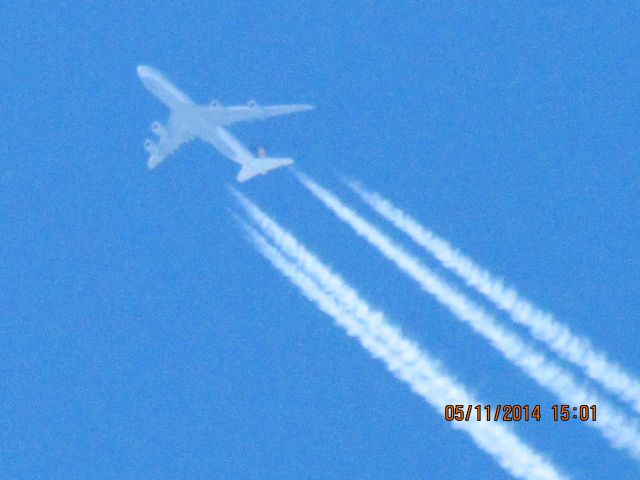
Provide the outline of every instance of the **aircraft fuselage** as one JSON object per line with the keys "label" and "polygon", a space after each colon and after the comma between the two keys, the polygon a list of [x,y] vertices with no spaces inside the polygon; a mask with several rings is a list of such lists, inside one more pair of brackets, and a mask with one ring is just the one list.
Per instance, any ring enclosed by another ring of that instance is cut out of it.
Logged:
{"label": "aircraft fuselage", "polygon": [[244,181],[256,175],[264,174],[271,170],[294,163],[290,158],[256,158],[228,131],[223,127],[241,121],[254,120],[308,110],[314,107],[298,104],[293,105],[259,106],[253,100],[245,106],[226,107],[216,102],[203,106],[197,105],[159,72],[151,67],[140,65],[136,70],[143,84],[148,90],[170,109],[171,114],[166,126],[154,121],[151,129],[159,138],[159,142],[145,140],[145,148],[151,155],[148,161],[149,169],[154,168],[182,144],[194,138],[199,138],[209,143],[221,153],[243,167],[237,177],[239,181]]}

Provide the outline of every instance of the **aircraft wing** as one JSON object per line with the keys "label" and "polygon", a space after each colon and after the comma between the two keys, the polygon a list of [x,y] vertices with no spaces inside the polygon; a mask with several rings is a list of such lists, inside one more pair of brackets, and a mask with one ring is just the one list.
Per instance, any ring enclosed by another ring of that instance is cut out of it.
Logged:
{"label": "aircraft wing", "polygon": [[230,124],[243,121],[256,120],[263,120],[270,117],[288,114],[310,110],[314,108],[312,105],[302,104],[281,105],[269,106],[263,106],[250,102],[248,106],[242,106],[224,107],[224,112],[223,116],[225,120],[225,124]]}
{"label": "aircraft wing", "polygon": [[150,155],[147,165],[149,169],[153,169],[163,161],[168,156],[178,149],[182,144],[192,140],[194,135],[176,127],[176,123],[173,115],[171,115],[166,127],[157,122],[152,125],[152,130],[159,138],[158,142],[147,139],[144,144],[145,149]]}

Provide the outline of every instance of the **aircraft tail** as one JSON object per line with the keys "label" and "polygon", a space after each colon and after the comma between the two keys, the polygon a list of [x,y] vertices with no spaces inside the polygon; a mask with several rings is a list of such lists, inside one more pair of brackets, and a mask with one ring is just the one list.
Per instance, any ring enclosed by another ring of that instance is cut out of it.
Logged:
{"label": "aircraft tail", "polygon": [[272,170],[275,169],[293,164],[295,162],[290,158],[251,158],[248,162],[243,165],[236,178],[237,182],[244,182],[252,178],[257,175],[263,175]]}

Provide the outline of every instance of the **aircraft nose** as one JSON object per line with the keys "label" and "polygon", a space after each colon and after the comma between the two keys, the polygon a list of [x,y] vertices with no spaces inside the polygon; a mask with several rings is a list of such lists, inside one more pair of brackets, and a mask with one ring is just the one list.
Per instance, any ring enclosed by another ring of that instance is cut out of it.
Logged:
{"label": "aircraft nose", "polygon": [[152,75],[153,69],[150,67],[143,65],[138,65],[137,70],[137,72],[140,77],[144,77]]}

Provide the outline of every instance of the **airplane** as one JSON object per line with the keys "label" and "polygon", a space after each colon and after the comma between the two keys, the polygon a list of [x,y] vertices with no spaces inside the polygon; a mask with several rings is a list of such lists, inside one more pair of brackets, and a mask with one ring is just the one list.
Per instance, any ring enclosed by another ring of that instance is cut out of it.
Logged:
{"label": "airplane", "polygon": [[137,69],[138,76],[146,88],[170,109],[170,115],[166,127],[157,121],[152,124],[151,129],[159,138],[158,144],[148,138],[144,143],[144,148],[150,155],[147,165],[150,170],[155,168],[168,156],[179,148],[182,144],[198,138],[210,144],[226,157],[242,166],[236,178],[237,182],[244,182],[258,175],[263,175],[272,170],[292,164],[292,158],[269,158],[261,151],[259,157],[254,156],[224,127],[239,122],[259,119],[263,120],[270,117],[311,110],[313,106],[304,104],[261,106],[252,100],[245,106],[236,106],[226,107],[216,100],[205,106],[197,105],[155,69],[149,66],[139,65]]}

